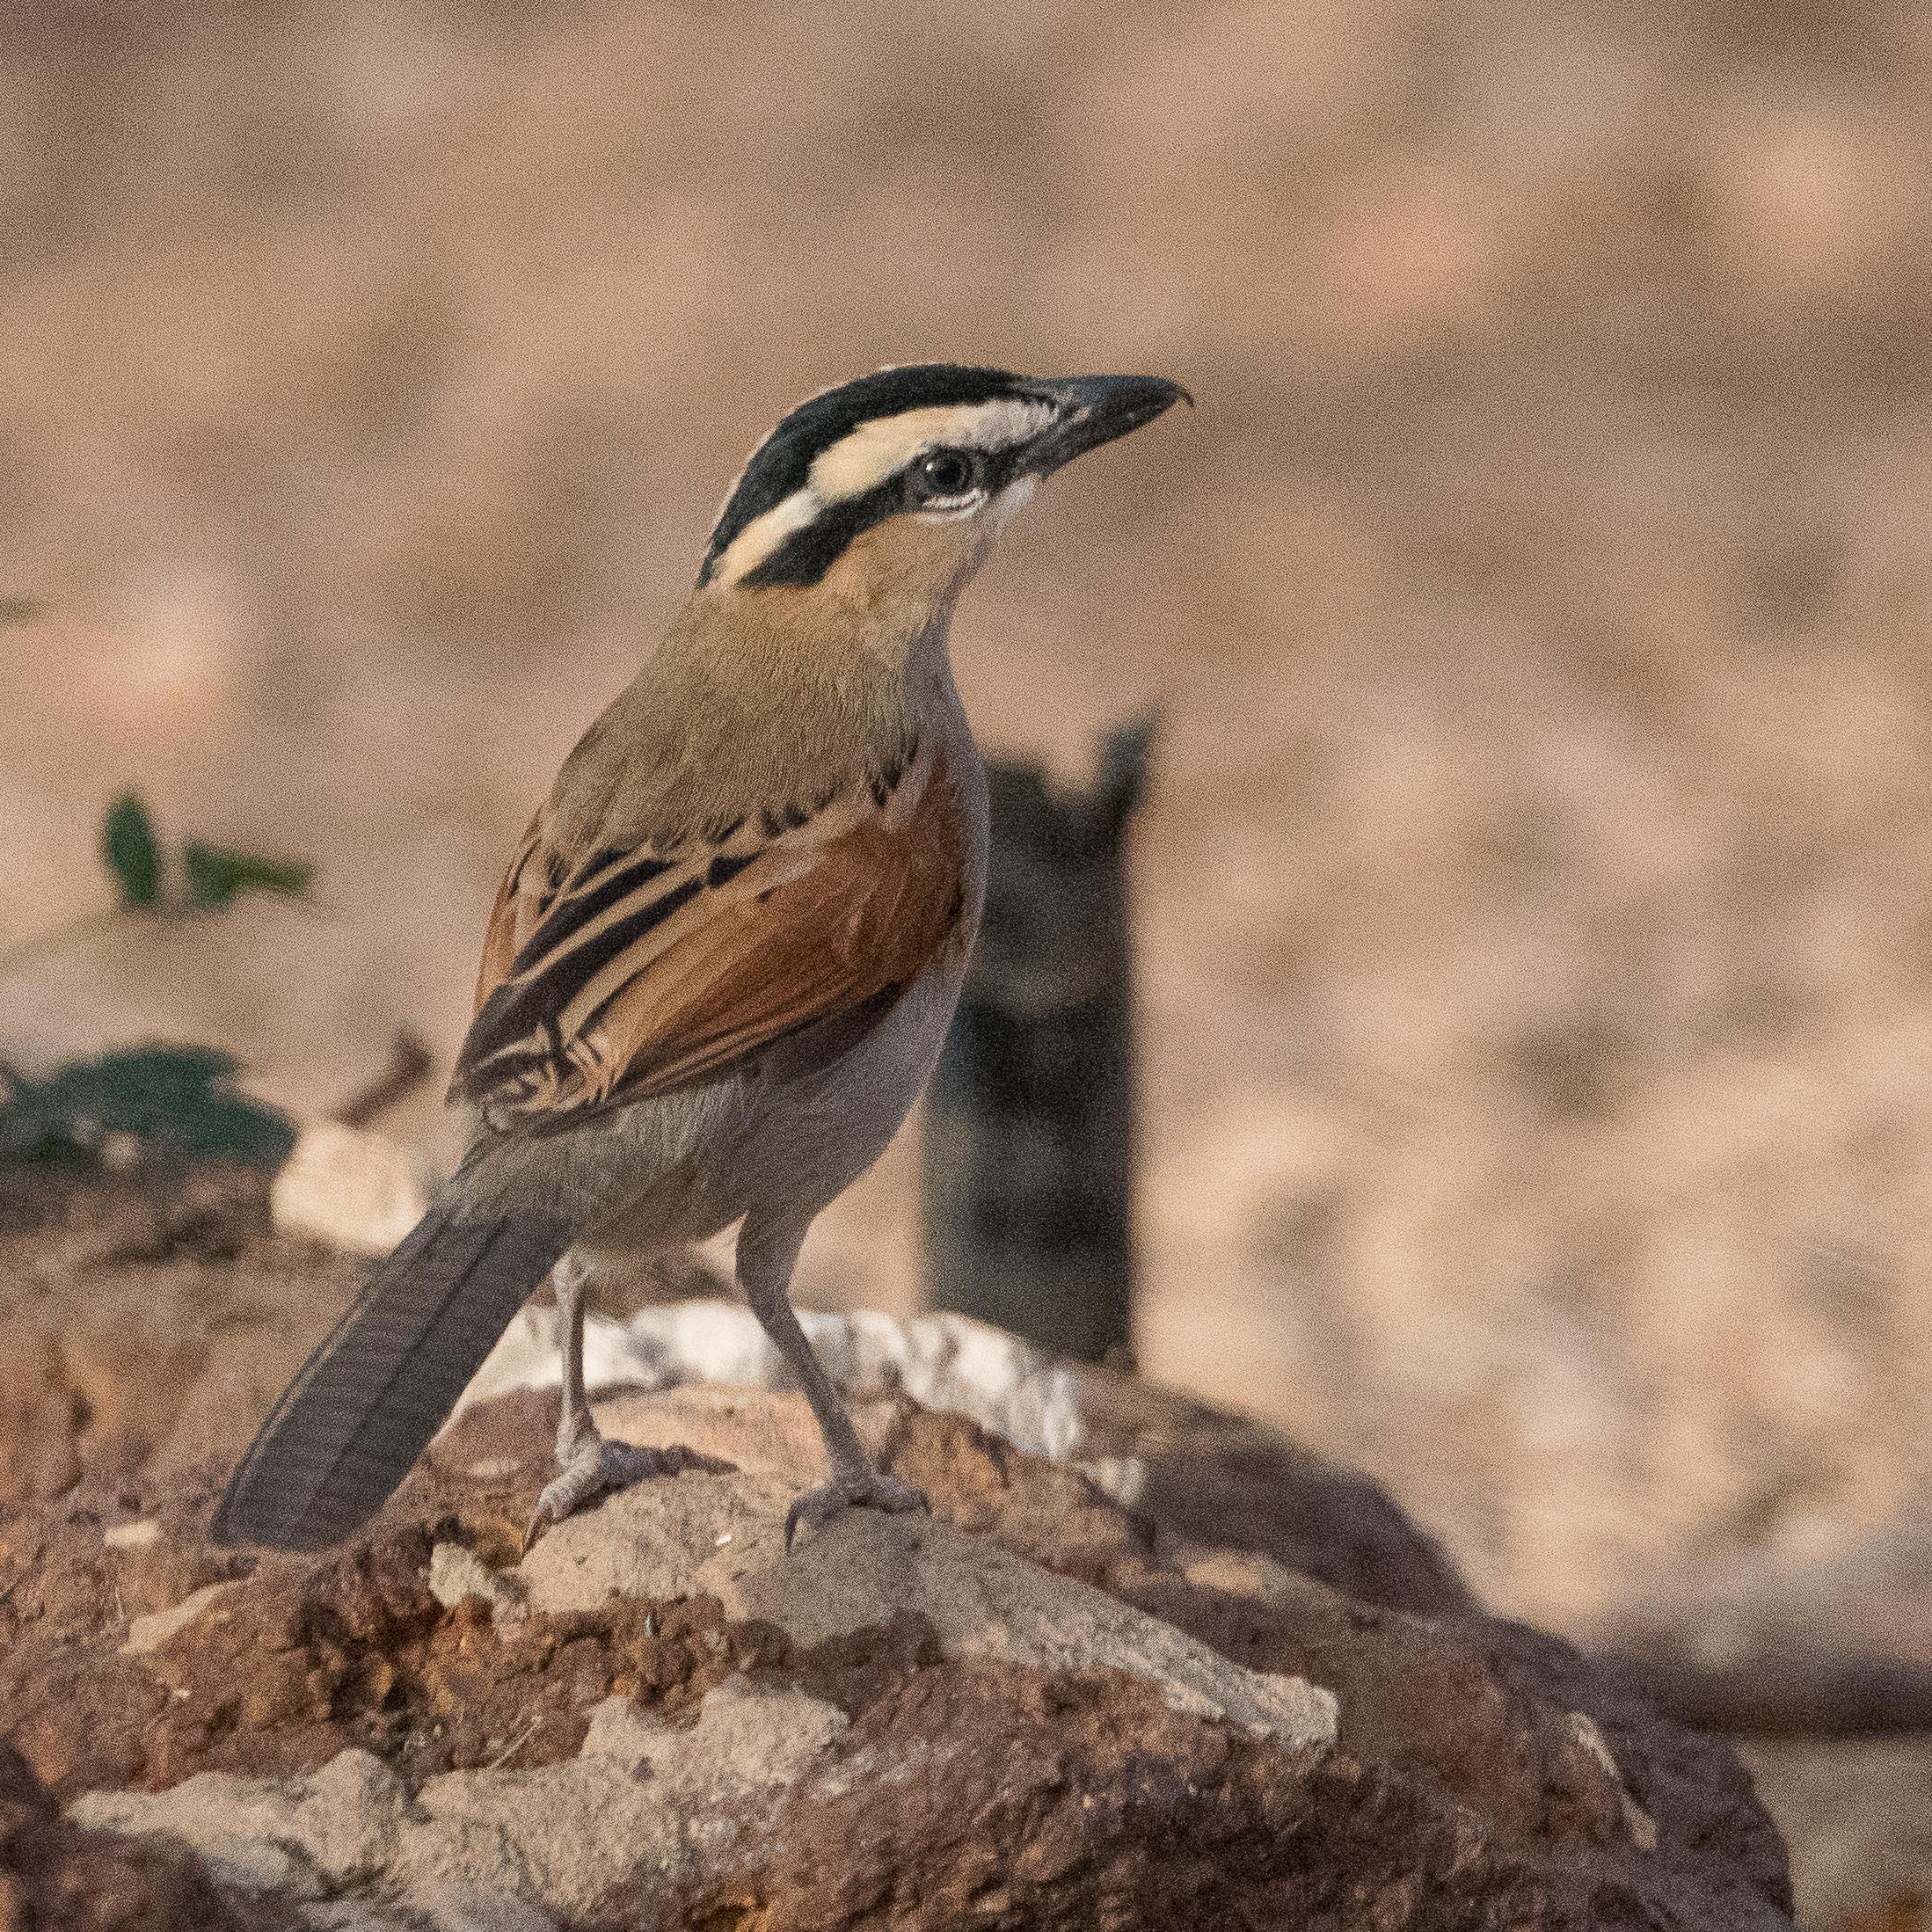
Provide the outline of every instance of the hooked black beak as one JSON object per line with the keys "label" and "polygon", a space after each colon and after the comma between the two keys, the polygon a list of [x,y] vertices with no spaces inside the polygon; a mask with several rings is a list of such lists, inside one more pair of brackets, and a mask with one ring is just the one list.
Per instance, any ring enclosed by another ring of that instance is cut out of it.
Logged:
{"label": "hooked black beak", "polygon": [[1074,457],[1126,434],[1156,419],[1180,399],[1192,405],[1192,397],[1178,383],[1159,377],[1098,375],[1059,379],[1039,384],[1040,391],[1063,412],[1061,419],[1041,434],[1028,454],[1026,468],[1045,477]]}

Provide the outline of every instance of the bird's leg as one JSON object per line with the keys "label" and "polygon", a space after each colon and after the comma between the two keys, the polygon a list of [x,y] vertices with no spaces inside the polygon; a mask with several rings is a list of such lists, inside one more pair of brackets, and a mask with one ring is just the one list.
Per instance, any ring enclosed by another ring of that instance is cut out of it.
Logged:
{"label": "bird's leg", "polygon": [[573,1250],[561,1258],[553,1272],[552,1284],[558,1316],[558,1333],[562,1357],[559,1416],[556,1441],[556,1455],[560,1467],[570,1464],[579,1448],[598,1435],[586,1395],[582,1360],[585,1317],[585,1285],[589,1269]]}
{"label": "bird's leg", "polygon": [[805,1232],[775,1234],[747,1222],[738,1243],[738,1272],[748,1303],[799,1382],[820,1427],[830,1464],[830,1481],[798,1496],[788,1512],[784,1539],[789,1549],[801,1523],[818,1527],[849,1506],[869,1506],[892,1513],[927,1509],[927,1498],[915,1487],[875,1469],[868,1459],[839,1396],[806,1336],[789,1300],[789,1281]]}
{"label": "bird's leg", "polygon": [[562,1362],[561,1397],[555,1454],[560,1473],[542,1491],[526,1532],[523,1547],[527,1552],[544,1527],[560,1522],[596,1495],[660,1472],[670,1467],[661,1452],[604,1439],[595,1425],[586,1393],[583,1370],[584,1291],[591,1269],[573,1249],[557,1263],[550,1276],[558,1308]]}

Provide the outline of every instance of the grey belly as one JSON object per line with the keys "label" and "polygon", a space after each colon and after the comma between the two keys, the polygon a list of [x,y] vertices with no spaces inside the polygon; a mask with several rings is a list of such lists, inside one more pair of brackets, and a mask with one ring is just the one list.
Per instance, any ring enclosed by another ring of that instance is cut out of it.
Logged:
{"label": "grey belly", "polygon": [[551,1134],[507,1137],[487,1151],[491,1193],[578,1221],[580,1248],[594,1263],[597,1251],[635,1252],[707,1237],[748,1214],[777,1226],[802,1227],[876,1161],[904,1119],[934,1068],[961,984],[959,973],[935,969],[922,976],[884,1020],[842,1055],[809,1072],[787,1074],[778,1066],[639,1103]]}
{"label": "grey belly", "polygon": [[853,1049],[815,1076],[773,1087],[769,1107],[743,1142],[737,1180],[746,1211],[777,1221],[814,1215],[874,1163],[899,1129],[933,1071],[961,989],[958,973],[934,969],[915,981],[889,1016]]}

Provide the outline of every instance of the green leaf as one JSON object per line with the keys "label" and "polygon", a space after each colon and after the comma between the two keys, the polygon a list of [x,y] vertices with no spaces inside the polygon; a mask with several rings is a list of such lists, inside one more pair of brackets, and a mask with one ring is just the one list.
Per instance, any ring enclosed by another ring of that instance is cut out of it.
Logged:
{"label": "green leaf", "polygon": [[226,907],[244,891],[257,890],[293,897],[305,897],[314,876],[314,866],[307,862],[273,859],[200,842],[190,842],[183,850],[183,865],[187,905],[198,910]]}
{"label": "green leaf", "polygon": [[231,1090],[238,1063],[232,1055],[212,1048],[145,1045],[62,1064],[39,1080],[19,1079],[0,1105],[0,1161],[68,1162],[94,1159],[109,1134],[129,1134],[158,1149],[188,1161],[235,1161],[262,1166],[278,1166],[294,1145],[294,1127],[281,1112]]}
{"label": "green leaf", "polygon": [[163,858],[161,847],[145,804],[137,793],[128,791],[114,800],[103,822],[101,839],[102,855],[116,879],[123,908],[152,908],[161,901],[163,885]]}

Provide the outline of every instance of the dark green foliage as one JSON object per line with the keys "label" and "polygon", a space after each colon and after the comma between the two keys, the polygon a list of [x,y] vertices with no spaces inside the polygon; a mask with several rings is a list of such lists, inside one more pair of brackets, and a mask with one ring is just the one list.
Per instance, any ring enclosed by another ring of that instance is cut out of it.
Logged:
{"label": "dark green foliage", "polygon": [[35,1081],[0,1064],[0,1163],[23,1162],[85,1165],[98,1157],[109,1134],[128,1134],[155,1152],[188,1161],[232,1161],[268,1167],[279,1165],[294,1145],[294,1126],[280,1112],[234,1092],[231,1083],[239,1064],[232,1055],[213,1048],[149,1045],[65,1063]]}
{"label": "dark green foliage", "polygon": [[[278,1166],[294,1145],[294,1127],[281,1112],[239,1095],[231,1085],[239,1062],[216,1048],[149,1045],[68,1062],[35,1080],[0,1061],[0,1164],[30,1163],[91,1165],[115,1140],[132,1140],[146,1153],[188,1162],[229,1161]],[[165,915],[219,911],[252,889],[299,898],[307,894],[314,868],[303,862],[269,858],[201,841],[186,841],[173,868],[142,797],[131,790],[115,799],[101,821],[100,851],[115,883],[117,903],[31,937],[0,955],[0,966],[17,969],[26,960],[128,913]]]}
{"label": "dark green foliage", "polygon": [[115,880],[123,909],[216,910],[228,907],[244,892],[253,890],[300,898],[307,895],[315,871],[307,862],[267,857],[200,840],[186,841],[180,852],[180,886],[178,894],[166,891],[166,854],[142,796],[131,791],[116,799],[105,816],[101,837],[102,853]]}
{"label": "dark green foliage", "polygon": [[193,840],[183,848],[182,859],[186,905],[197,910],[224,908],[244,891],[258,890],[294,897],[306,897],[315,869],[306,862],[272,859]]}
{"label": "dark green foliage", "polygon": [[145,804],[137,793],[128,792],[117,798],[108,810],[102,825],[101,845],[103,856],[116,881],[122,907],[128,908],[150,908],[160,905],[163,887],[163,857],[160,844]]}

